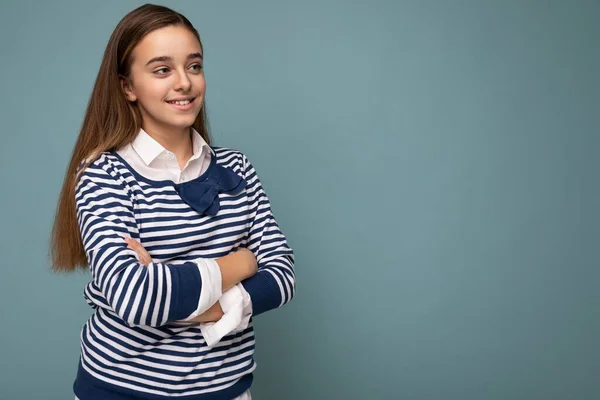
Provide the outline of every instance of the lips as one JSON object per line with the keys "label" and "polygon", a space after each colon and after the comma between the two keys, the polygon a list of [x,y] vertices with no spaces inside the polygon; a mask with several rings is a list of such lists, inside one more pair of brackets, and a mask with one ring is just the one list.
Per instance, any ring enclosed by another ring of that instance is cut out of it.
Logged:
{"label": "lips", "polygon": [[189,99],[189,102],[181,103],[177,103],[180,101],[184,101],[182,100],[176,100],[166,101],[169,105],[179,111],[186,111],[193,110],[195,107],[195,101],[197,97]]}
{"label": "lips", "polygon": [[[195,99],[195,97],[191,98],[181,99],[176,100],[172,100],[166,101],[170,104],[179,104],[185,105],[189,100],[189,103],[192,103]],[[183,101],[183,104],[182,103]]]}

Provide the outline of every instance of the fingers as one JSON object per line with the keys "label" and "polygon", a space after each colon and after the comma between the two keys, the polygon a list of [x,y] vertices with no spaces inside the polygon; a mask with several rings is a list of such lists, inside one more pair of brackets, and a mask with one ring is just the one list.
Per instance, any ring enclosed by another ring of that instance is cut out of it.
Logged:
{"label": "fingers", "polygon": [[124,239],[128,245],[127,247],[135,251],[141,264],[145,266],[151,263],[152,261],[151,257],[142,245],[136,240],[128,237],[124,238]]}

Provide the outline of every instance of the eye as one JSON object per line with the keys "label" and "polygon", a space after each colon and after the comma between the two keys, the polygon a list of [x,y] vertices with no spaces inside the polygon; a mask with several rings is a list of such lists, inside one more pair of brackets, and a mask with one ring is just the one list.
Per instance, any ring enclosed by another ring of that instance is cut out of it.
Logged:
{"label": "eye", "polygon": [[159,71],[167,70],[168,72],[168,68],[164,67],[159,69],[158,69],[154,71],[152,71],[156,74],[160,75],[164,75],[163,73],[159,73]]}
{"label": "eye", "polygon": [[203,66],[202,64],[195,64],[190,67],[191,68],[197,67],[196,71],[198,71],[202,70]]}

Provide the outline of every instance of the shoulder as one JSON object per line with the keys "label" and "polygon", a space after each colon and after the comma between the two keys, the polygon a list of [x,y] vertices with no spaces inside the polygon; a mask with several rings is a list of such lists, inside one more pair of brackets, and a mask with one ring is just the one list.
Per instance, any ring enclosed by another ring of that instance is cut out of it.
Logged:
{"label": "shoulder", "polygon": [[228,147],[218,146],[211,146],[217,158],[217,161],[232,160],[241,161],[245,156],[240,150]]}
{"label": "shoulder", "polygon": [[246,182],[247,186],[247,190],[254,191],[258,188],[262,188],[262,184],[258,176],[257,172],[245,153],[240,150],[222,147],[213,147],[213,149],[217,155],[218,163],[226,167],[231,169],[243,178]]}
{"label": "shoulder", "polygon": [[236,170],[240,169],[245,174],[248,170],[251,165],[245,153],[238,149],[231,148],[227,147],[215,146],[211,146],[215,153],[217,159],[217,163],[226,167]]}
{"label": "shoulder", "polygon": [[80,165],[77,175],[77,190],[83,185],[91,184],[107,188],[116,189],[124,189],[123,185],[124,181],[122,174],[124,166],[116,156],[109,152],[102,152],[97,157],[86,166],[87,160],[84,160]]}

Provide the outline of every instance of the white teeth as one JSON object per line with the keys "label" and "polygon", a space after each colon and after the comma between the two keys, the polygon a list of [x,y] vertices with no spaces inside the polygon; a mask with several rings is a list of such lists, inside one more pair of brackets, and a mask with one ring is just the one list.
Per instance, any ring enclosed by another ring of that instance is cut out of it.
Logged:
{"label": "white teeth", "polygon": [[186,100],[182,101],[172,101],[169,103],[181,105],[186,105],[190,103],[190,100]]}

